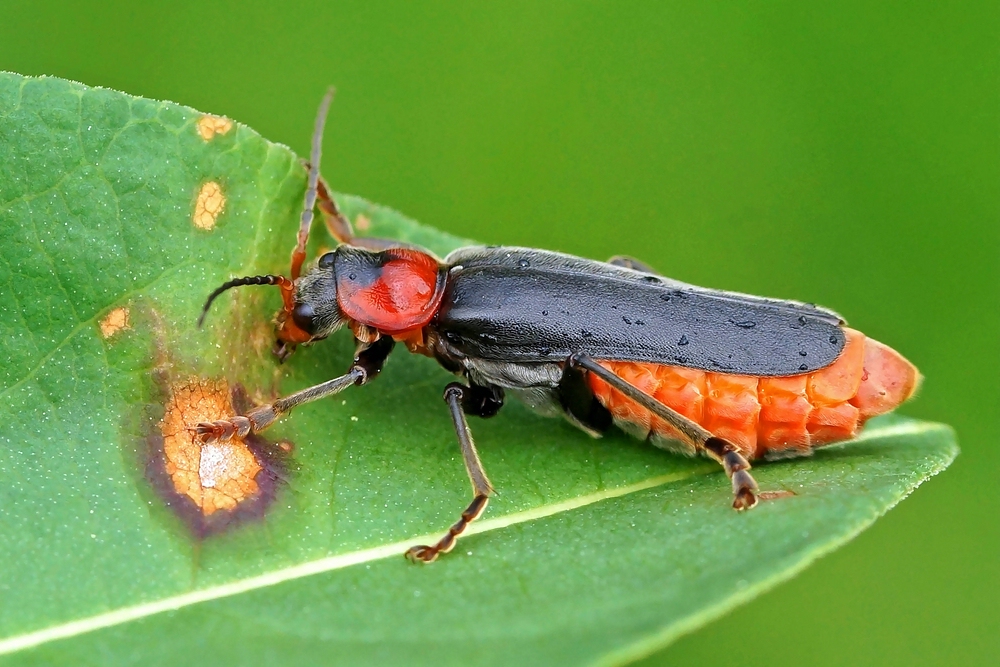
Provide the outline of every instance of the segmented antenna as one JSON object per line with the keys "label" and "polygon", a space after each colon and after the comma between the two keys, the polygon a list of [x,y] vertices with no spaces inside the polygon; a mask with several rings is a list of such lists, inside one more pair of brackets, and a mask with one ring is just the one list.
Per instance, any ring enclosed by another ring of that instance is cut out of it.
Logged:
{"label": "segmented antenna", "polygon": [[291,279],[295,280],[299,277],[302,264],[306,255],[306,244],[308,240],[311,226],[314,216],[314,211],[317,195],[322,147],[322,138],[327,114],[335,93],[335,88],[331,86],[322,100],[317,113],[312,141],[309,168],[308,183],[296,246],[292,254]]}
{"label": "segmented antenna", "polygon": [[289,282],[284,276],[268,275],[263,275],[259,276],[252,276],[237,278],[224,283],[213,291],[208,297],[204,305],[200,316],[197,323],[198,328],[202,327],[205,317],[213,302],[219,295],[228,290],[235,287],[250,285],[277,285],[281,286]]}

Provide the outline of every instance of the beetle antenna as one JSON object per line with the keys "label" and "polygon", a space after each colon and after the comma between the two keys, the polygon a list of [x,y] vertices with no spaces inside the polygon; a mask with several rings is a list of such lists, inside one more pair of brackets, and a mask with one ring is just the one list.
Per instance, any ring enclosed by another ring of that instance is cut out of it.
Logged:
{"label": "beetle antenna", "polygon": [[308,240],[311,226],[314,216],[314,208],[316,203],[320,170],[320,164],[322,148],[322,138],[327,114],[335,93],[335,89],[332,85],[327,91],[318,109],[312,140],[307,187],[303,211],[301,217],[296,246],[292,253],[291,276],[293,281],[299,277],[301,268],[306,256],[306,244]]}
{"label": "beetle antenna", "polygon": [[260,276],[250,276],[233,279],[224,283],[213,291],[208,297],[203,307],[197,323],[198,328],[202,327],[205,318],[214,300],[225,291],[235,287],[250,285],[277,285],[281,287],[283,292],[291,288],[292,284],[288,279],[283,276],[269,275],[262,275]]}

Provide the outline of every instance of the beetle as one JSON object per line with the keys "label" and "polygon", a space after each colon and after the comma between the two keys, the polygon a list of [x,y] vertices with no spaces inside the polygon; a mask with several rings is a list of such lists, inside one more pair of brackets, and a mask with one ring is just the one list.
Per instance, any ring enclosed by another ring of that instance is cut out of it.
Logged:
{"label": "beetle", "polygon": [[[415,546],[405,553],[413,561],[431,562],[453,548],[459,535],[484,512],[493,489],[481,462],[465,415],[496,416],[509,392],[544,414],[560,414],[596,437],[615,425],[662,448],[716,459],[732,482],[734,509],[748,510],[758,502],[758,486],[750,472],[750,460],[810,454],[815,447],[852,438],[868,418],[891,410],[914,394],[921,378],[915,367],[896,351],[855,331],[836,312],[813,305],[698,287],[660,276],[637,260],[621,256],[600,262],[538,249],[498,246],[460,248],[441,260],[426,250],[387,240],[356,237],[318,174],[322,131],[333,90],[329,90],[320,107],[313,136],[305,203],[289,276],[246,276],[225,282],[208,296],[198,326],[219,294],[242,285],[273,285],[281,289],[283,308],[278,314],[275,352],[283,362],[299,345],[316,343],[346,325],[356,340],[357,352],[347,373],[229,419],[197,424],[195,430],[204,442],[260,432],[293,408],[375,379],[397,343],[436,360],[462,380],[448,384],[443,393],[473,490],[473,501],[437,544]],[[331,233],[342,243],[303,272],[307,240],[317,204]]]}

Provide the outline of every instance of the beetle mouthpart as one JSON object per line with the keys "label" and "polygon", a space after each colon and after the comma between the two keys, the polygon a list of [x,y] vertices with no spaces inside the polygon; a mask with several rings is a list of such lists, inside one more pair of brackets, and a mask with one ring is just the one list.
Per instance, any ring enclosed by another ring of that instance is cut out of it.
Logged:
{"label": "beetle mouthpart", "polygon": [[272,352],[277,358],[280,363],[284,363],[291,354],[295,352],[296,344],[284,341],[279,338],[272,348]]}

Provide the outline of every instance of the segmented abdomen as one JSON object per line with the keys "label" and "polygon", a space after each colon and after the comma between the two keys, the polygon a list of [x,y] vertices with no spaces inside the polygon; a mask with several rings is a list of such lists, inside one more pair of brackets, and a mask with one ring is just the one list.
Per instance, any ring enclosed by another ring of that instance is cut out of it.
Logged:
{"label": "segmented abdomen", "polygon": [[[693,369],[648,363],[605,361],[601,364],[644,392],[653,396],[676,411],[700,424],[715,435],[730,440],[748,457],[760,457],[765,455],[807,453],[809,448],[854,437],[868,418],[891,410],[911,396],[919,384],[920,376],[915,367],[897,352],[857,331],[847,328],[845,349],[833,364],[823,369],[802,375],[774,378],[763,378],[715,373]],[[678,435],[670,426],[590,373],[588,381],[596,397],[611,413],[618,425],[637,436],[671,448],[677,448]]]}

